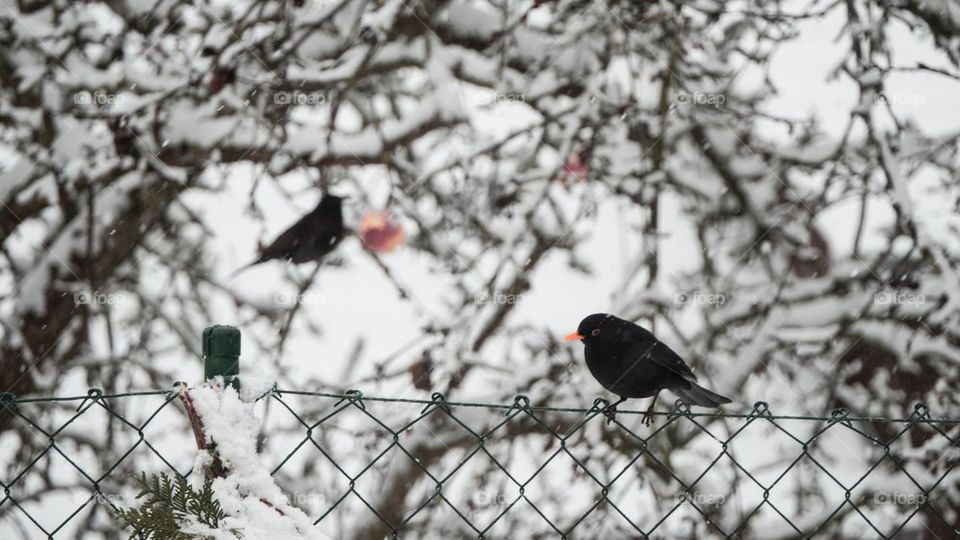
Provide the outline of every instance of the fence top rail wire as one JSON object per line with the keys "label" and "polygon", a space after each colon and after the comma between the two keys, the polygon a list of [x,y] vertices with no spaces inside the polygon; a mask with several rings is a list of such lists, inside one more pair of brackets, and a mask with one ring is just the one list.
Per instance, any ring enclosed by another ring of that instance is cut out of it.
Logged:
{"label": "fence top rail wire", "polygon": [[[471,401],[448,401],[441,393],[434,393],[430,399],[420,398],[402,398],[365,395],[361,390],[348,390],[342,393],[288,389],[275,387],[257,397],[258,400],[268,396],[281,397],[285,395],[327,398],[336,400],[415,404],[420,405],[442,404],[447,407],[477,408],[506,410],[520,409],[533,412],[588,413],[608,403],[600,397],[589,407],[533,405],[527,396],[518,393],[510,403],[502,403]],[[750,419],[759,415],[772,420],[834,421],[838,418],[849,422],[916,423],[951,425],[960,424],[960,418],[936,417],[924,403],[917,403],[914,407],[914,413],[908,417],[864,416],[851,415],[848,409],[834,409],[824,415],[782,415],[770,413],[768,402],[758,401],[746,412],[727,412],[723,411],[695,412],[675,404],[671,411],[660,411],[653,414],[665,416],[676,415],[692,418]],[[0,393],[0,407],[34,403],[79,402],[92,399],[110,400],[132,397],[169,395],[179,390],[179,382],[174,389],[150,389],[106,394],[102,389],[90,388],[84,395],[56,396],[20,396],[7,392]],[[646,411],[617,408],[617,414],[632,415],[642,415]]]}

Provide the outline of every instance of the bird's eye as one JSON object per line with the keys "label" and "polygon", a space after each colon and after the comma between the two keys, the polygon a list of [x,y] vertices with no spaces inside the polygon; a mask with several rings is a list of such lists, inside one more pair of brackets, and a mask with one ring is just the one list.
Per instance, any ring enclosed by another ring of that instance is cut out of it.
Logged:
{"label": "bird's eye", "polygon": [[591,336],[596,336],[600,334],[600,329],[595,329],[591,331]]}

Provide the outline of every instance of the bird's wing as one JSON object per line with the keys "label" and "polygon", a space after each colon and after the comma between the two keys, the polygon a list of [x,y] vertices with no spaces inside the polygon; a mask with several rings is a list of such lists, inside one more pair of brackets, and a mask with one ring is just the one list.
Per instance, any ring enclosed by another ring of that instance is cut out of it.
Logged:
{"label": "bird's wing", "polygon": [[298,221],[283,232],[272,242],[261,251],[256,261],[259,262],[289,256],[303,240],[303,236],[308,225],[308,216],[305,216]]}
{"label": "bird's wing", "polygon": [[634,335],[630,335],[628,339],[632,340],[631,354],[644,357],[653,363],[666,369],[688,380],[696,380],[696,376],[682,358],[667,345],[659,340],[650,332],[640,327],[635,327]]}
{"label": "bird's wing", "polygon": [[658,341],[650,355],[651,361],[689,380],[696,381],[696,376],[684,360],[667,345]]}

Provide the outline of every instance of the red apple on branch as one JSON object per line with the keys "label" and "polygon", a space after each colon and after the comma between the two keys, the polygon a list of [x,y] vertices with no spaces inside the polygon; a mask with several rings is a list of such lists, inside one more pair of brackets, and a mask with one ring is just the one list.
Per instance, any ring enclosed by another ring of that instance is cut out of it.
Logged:
{"label": "red apple on branch", "polygon": [[362,218],[359,229],[359,236],[366,249],[378,253],[387,253],[392,251],[404,240],[404,232],[401,226],[391,214],[383,211],[370,211]]}

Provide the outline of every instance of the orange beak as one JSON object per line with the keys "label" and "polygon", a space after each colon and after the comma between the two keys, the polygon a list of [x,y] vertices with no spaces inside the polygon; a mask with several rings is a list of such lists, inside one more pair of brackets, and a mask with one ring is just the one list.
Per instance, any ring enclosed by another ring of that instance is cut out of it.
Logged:
{"label": "orange beak", "polygon": [[562,338],[562,342],[567,342],[577,340],[581,340],[585,337],[575,332],[568,334]]}

